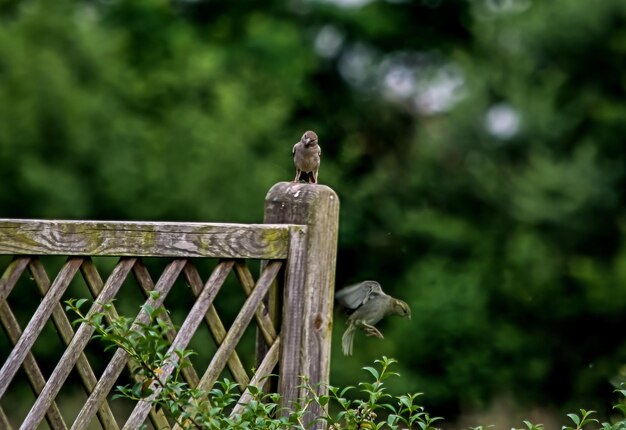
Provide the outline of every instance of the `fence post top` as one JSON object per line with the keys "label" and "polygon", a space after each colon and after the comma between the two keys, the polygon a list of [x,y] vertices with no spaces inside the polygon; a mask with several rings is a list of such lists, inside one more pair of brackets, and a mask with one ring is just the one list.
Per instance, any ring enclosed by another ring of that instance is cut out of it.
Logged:
{"label": "fence post top", "polygon": [[266,196],[266,201],[289,199],[296,199],[306,201],[312,201],[321,198],[328,198],[331,200],[339,201],[339,197],[333,189],[326,185],[320,184],[316,184],[289,182],[278,182],[271,187]]}

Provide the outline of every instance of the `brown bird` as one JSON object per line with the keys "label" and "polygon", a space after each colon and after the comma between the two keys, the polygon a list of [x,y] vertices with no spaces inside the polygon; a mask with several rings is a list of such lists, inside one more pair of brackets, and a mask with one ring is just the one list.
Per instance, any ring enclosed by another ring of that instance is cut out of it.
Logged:
{"label": "brown bird", "polygon": [[385,337],[373,326],[388,315],[397,315],[411,319],[411,311],[408,305],[404,301],[396,299],[384,293],[379,283],[375,281],[368,280],[351,286],[346,287],[335,293],[335,299],[343,306],[353,311],[348,320],[348,327],[342,337],[342,347],[344,355],[352,355],[354,335],[357,329],[360,328],[364,330],[368,336],[374,336],[382,339]]}
{"label": "brown bird", "polygon": [[318,173],[320,163],[321,149],[318,144],[318,135],[313,131],[306,131],[299,142],[295,144],[292,151],[294,159],[294,163],[296,168],[296,175],[293,182],[299,182],[300,180],[304,180],[308,183],[317,183]]}

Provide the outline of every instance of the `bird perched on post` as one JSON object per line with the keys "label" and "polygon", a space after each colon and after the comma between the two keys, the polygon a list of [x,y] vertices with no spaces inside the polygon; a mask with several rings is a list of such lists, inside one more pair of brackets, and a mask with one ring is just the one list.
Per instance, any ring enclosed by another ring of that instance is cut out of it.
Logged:
{"label": "bird perched on post", "polygon": [[381,339],[385,337],[373,326],[387,315],[397,315],[411,319],[411,312],[409,306],[404,301],[396,299],[384,293],[379,283],[375,281],[368,280],[351,286],[346,287],[335,293],[335,299],[343,306],[353,311],[348,319],[348,327],[342,337],[342,347],[344,355],[351,355],[352,353],[354,336],[357,329],[360,328],[364,330],[367,335],[377,337]]}
{"label": "bird perched on post", "polygon": [[320,163],[321,149],[318,144],[318,135],[313,131],[306,131],[299,142],[295,144],[292,151],[294,159],[294,163],[296,168],[296,174],[294,182],[298,182],[303,179],[308,183],[317,183],[318,173]]}

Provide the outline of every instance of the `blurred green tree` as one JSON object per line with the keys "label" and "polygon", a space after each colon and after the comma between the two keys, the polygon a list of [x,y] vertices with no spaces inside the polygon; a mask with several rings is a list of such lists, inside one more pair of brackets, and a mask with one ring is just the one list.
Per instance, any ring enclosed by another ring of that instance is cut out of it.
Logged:
{"label": "blurred green tree", "polygon": [[[372,341],[364,341],[363,355],[368,358],[382,351],[398,358],[415,377],[406,379],[405,389],[416,383],[436,404],[459,410],[485,407],[495,394],[510,394],[523,402],[560,408],[586,405],[600,409],[612,392],[611,382],[620,381],[620,369],[625,359],[624,337],[613,329],[626,323],[626,279],[624,275],[624,126],[626,122],[624,73],[620,66],[626,59],[625,4],[609,1],[590,9],[577,1],[563,0],[551,2],[472,2],[471,46],[430,54],[444,71],[443,87],[435,71],[430,89],[440,86],[439,107],[419,85],[429,65],[410,69],[405,83],[396,84],[397,94],[408,84],[415,114],[413,138],[402,137],[383,154],[372,157],[371,169],[352,193],[343,192],[341,266],[356,261],[351,277],[377,277],[396,295],[410,298],[414,317],[411,326],[396,324],[397,338],[410,340],[374,349]],[[336,372],[337,378],[354,378],[354,373]]]}

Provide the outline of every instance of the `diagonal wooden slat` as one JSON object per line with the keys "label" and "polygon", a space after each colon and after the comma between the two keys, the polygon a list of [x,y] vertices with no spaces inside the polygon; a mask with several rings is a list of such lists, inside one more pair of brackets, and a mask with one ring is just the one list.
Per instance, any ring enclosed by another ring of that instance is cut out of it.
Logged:
{"label": "diagonal wooden slat", "polygon": [[[178,357],[173,351],[186,348],[193,335],[196,331],[207,311],[232,268],[235,262],[231,260],[226,260],[219,263],[209,278],[202,292],[198,297],[188,316],[182,325],[177,336],[168,351],[171,361],[163,367],[163,372],[160,379],[164,382],[171,374],[177,361]],[[134,409],[123,428],[129,430],[133,430],[139,427],[145,420],[147,414],[151,406],[151,401],[159,395],[161,390],[159,386],[153,386],[154,393],[146,399],[139,402]]]}
{"label": "diagonal wooden slat", "polygon": [[[228,359],[227,364],[232,375],[237,383],[240,390],[243,390],[242,397],[248,394],[246,398],[249,402],[250,394],[247,387],[251,384],[256,384],[261,383],[260,374],[269,374],[278,361],[279,351],[278,347],[277,336],[272,322],[262,301],[259,305],[259,310],[256,315],[258,319],[259,312],[264,312],[267,318],[258,323],[268,325],[269,320],[269,328],[263,331],[272,339],[267,343],[273,347],[271,356],[269,350],[264,358],[251,381],[235,349]],[[227,333],[213,305],[212,304],[204,317],[218,346],[221,345]],[[249,296],[254,288],[254,280],[249,270],[244,261],[236,260],[235,265],[237,276],[247,296]],[[192,289],[197,296],[201,290],[202,286],[200,276],[195,266],[188,264],[185,268],[185,274]],[[175,430],[182,430],[177,423],[173,428]],[[262,366],[272,366],[268,369]]]}
{"label": "diagonal wooden slat", "polygon": [[[145,297],[148,298],[150,292],[154,290],[154,284],[146,267],[141,261],[138,261],[133,268],[133,273]],[[199,382],[199,378],[194,368],[190,365],[183,368],[181,374],[182,372],[184,378],[191,387],[195,388]],[[163,313],[159,316],[173,329],[166,333],[166,339],[170,344],[175,338],[175,332],[174,325],[170,318],[168,313]],[[184,270],[191,265],[191,261],[187,261]]]}
{"label": "diagonal wooden slat", "polygon": [[[265,356],[257,370],[249,385],[256,387],[260,387],[263,383],[263,379],[267,378],[278,362],[280,353],[280,337],[277,337]],[[233,409],[230,415],[232,417],[242,412],[246,404],[248,404],[252,398],[249,388],[248,386]]]}
{"label": "diagonal wooden slat", "polygon": [[260,303],[272,284],[282,265],[282,261],[273,261],[267,265],[260,277],[253,291],[244,304],[235,320],[231,326],[226,337],[213,357],[209,365],[197,388],[208,391],[215,382],[222,371],[227,358],[231,355],[258,307]]}
{"label": "diagonal wooden slat", "polygon": [[[23,333],[16,318],[6,301],[0,302],[0,319],[5,329],[12,344],[15,345]],[[35,393],[39,394],[43,388],[46,382],[44,377],[35,359],[33,354],[29,351],[26,356],[22,365],[32,388]],[[55,402],[46,413],[46,421],[52,429],[66,429],[67,427],[59,410]]]}
{"label": "diagonal wooden slat", "polygon": [[[103,282],[96,267],[93,263],[91,259],[87,259],[81,267],[81,271],[86,282],[94,298],[98,297],[103,287]],[[157,411],[153,409],[150,413],[150,418],[155,427],[159,429],[166,428],[169,426],[167,419],[161,410]],[[117,319],[119,316],[112,302],[111,307],[105,311],[105,320],[110,324],[112,320]],[[134,360],[129,360],[127,366],[135,381],[138,381],[138,377],[134,371],[138,365]],[[138,266],[144,267],[142,260],[138,259],[133,266],[133,273]],[[105,396],[102,400],[101,405],[98,410],[98,418],[100,418],[100,410],[103,405],[109,405]],[[90,394],[94,389],[89,389]]]}
{"label": "diagonal wooden slat", "polygon": [[[226,336],[226,330],[213,304],[211,304],[204,317],[206,322],[217,345],[221,344]],[[244,387],[248,385],[249,381],[249,377],[239,357],[235,351],[229,358],[227,364],[233,377],[240,387]],[[191,289],[197,298],[203,290],[203,284],[196,267],[193,265],[188,264],[185,268],[184,272]]]}
{"label": "diagonal wooden slat", "polygon": [[[94,389],[76,418],[71,428],[73,430],[84,429],[88,426],[96,411],[99,405],[111,390],[113,386],[129,359],[129,355],[123,349],[118,349],[104,371]],[[154,291],[159,293],[155,299],[151,298],[146,303],[154,308],[161,306],[186,263],[186,259],[173,259],[164,270],[155,287]],[[149,316],[146,312],[141,311],[136,318],[132,329],[136,329],[138,324],[146,324],[149,320]]]}
{"label": "diagonal wooden slat", "polygon": [[80,266],[82,262],[82,258],[70,258],[63,266],[50,289],[40,304],[3,366],[0,370],[0,398],[2,398],[19,367],[23,362],[25,357],[31,349],[41,331],[50,317],[55,305],[63,294]]}
{"label": "diagonal wooden slat", "polygon": [[[151,277],[144,263],[139,259],[133,268],[133,274],[145,297],[149,298],[149,292],[153,291],[155,287]],[[149,417],[154,427],[158,429],[164,429],[171,428],[163,410],[153,407],[150,412]],[[190,362],[190,365],[183,368],[182,373],[184,378],[191,387],[195,388],[199,381],[199,377]],[[173,330],[166,332],[166,337],[169,342],[172,342],[174,338],[174,325],[170,318],[168,313],[164,313],[160,315]],[[139,382],[139,376],[134,373],[133,368],[139,365],[133,360],[129,360],[128,366],[135,382]],[[190,264],[188,260],[184,267],[186,267]]]}
{"label": "diagonal wooden slat", "polygon": [[[94,328],[87,324],[82,323],[61,358],[41,393],[25,419],[20,429],[24,430],[34,428],[40,423],[43,415],[50,405],[58,393],[81,353],[94,332]],[[107,303],[116,295],[131,269],[136,259],[134,258],[127,258],[120,261],[114,269],[101,293],[98,297],[99,301],[94,302],[86,316],[88,318],[98,312],[102,309],[102,303]],[[78,260],[79,264],[75,269],[77,270],[82,262],[82,258]],[[54,284],[50,291],[54,290]]]}
{"label": "diagonal wooden slat", "polygon": [[[67,317],[61,304],[57,303],[54,307],[52,314],[52,320],[65,346],[69,345],[74,334],[74,331],[70,322]],[[78,358],[76,365],[82,383],[87,392],[91,392],[97,381],[97,379],[84,353],[82,351]],[[39,259],[33,259],[29,265],[29,269],[34,280],[41,294],[45,295],[50,287],[50,281],[43,265]],[[99,410],[98,415],[100,421],[105,430],[112,429],[119,429],[108,403],[104,403]],[[89,260],[85,260],[81,266],[84,266]]]}
{"label": "diagonal wooden slat", "polygon": [[[276,330],[267,308],[263,302],[261,302],[255,314],[256,321],[267,345],[272,345],[277,336]],[[254,279],[249,269],[243,260],[237,260],[235,267],[236,273],[241,285],[248,297],[254,289]]]}
{"label": "diagonal wooden slat", "polygon": [[80,270],[84,280],[91,294],[94,299],[98,297],[104,287],[104,284],[96,267],[92,260],[89,258],[82,263]]}
{"label": "diagonal wooden slat", "polygon": [[0,405],[0,428],[3,429],[8,430],[12,430],[13,428],[10,423],[2,407]]}
{"label": "diagonal wooden slat", "polygon": [[7,267],[4,272],[0,280],[0,300],[5,300],[15,285],[17,281],[27,266],[27,265],[31,257],[16,257]]}
{"label": "diagonal wooden slat", "polygon": [[[225,366],[224,362],[230,357],[236,355],[234,350],[243,333],[253,317],[262,300],[271,286],[282,265],[282,262],[272,262],[266,267],[258,281],[256,286],[244,304],[241,310],[210,363],[206,372],[198,386],[201,390],[208,391],[211,387]],[[124,427],[124,430],[130,430],[142,423],[143,421],[140,417],[133,421],[129,420]],[[270,356],[268,351],[265,356],[268,361],[264,361],[267,367],[272,361],[273,356]],[[276,346],[275,351],[278,351],[278,337],[275,341]],[[179,426],[175,426],[175,430],[179,430]],[[271,368],[265,372],[270,373]],[[273,362],[272,368],[277,363]],[[257,383],[261,381],[258,378]]]}
{"label": "diagonal wooden slat", "polygon": [[[279,315],[281,304],[281,300],[279,292],[279,286],[283,283],[285,267],[284,265],[263,300],[260,306],[265,308],[264,313],[268,315],[269,319],[273,324],[275,328],[281,323]],[[256,368],[260,366],[263,358],[267,354],[271,344],[267,342],[267,334],[261,328],[257,328],[256,336],[255,357]],[[268,379],[260,388],[267,392],[277,389],[271,385],[274,381]],[[260,270],[262,272],[270,261],[265,260],[261,262]]]}

